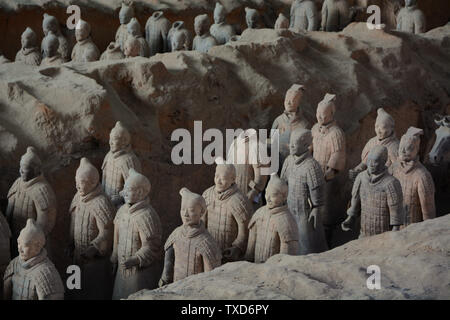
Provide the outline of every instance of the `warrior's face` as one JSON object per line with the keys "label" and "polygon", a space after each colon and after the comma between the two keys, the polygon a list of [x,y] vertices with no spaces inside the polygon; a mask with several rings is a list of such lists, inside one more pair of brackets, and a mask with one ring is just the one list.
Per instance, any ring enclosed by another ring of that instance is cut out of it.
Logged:
{"label": "warrior's face", "polygon": [[290,152],[291,155],[300,156],[302,155],[309,150],[311,142],[306,133],[304,134],[299,134],[294,131],[291,135],[289,146]]}
{"label": "warrior's face", "polygon": [[35,44],[32,37],[29,35],[22,35],[21,40],[22,49],[23,48],[32,48]]}
{"label": "warrior's face", "polygon": [[145,196],[146,196],[144,191],[143,188],[141,188],[137,186],[129,185],[125,184],[123,191],[122,190],[122,195],[126,203],[131,205],[141,201],[144,200]]}
{"label": "warrior's face", "polygon": [[286,195],[274,188],[267,188],[266,191],[266,195],[265,195],[268,207],[270,209],[276,208],[281,206],[285,203],[286,199]]}
{"label": "warrior's face", "polygon": [[44,22],[43,27],[44,35],[47,35],[50,31],[57,35],[58,31],[58,26],[56,22],[52,19]]}
{"label": "warrior's face", "polygon": [[414,143],[409,139],[405,138],[400,141],[399,150],[399,159],[402,161],[411,161],[417,158],[419,146]]}
{"label": "warrior's face", "polygon": [[369,174],[374,175],[380,174],[380,173],[384,171],[385,167],[386,159],[382,159],[384,158],[379,154],[375,153],[369,153],[367,161],[367,165]]}
{"label": "warrior's face", "polygon": [[392,135],[393,131],[393,127],[388,124],[384,122],[378,121],[375,124],[375,131],[377,136],[379,140],[382,140]]}
{"label": "warrior's face", "polygon": [[201,217],[203,213],[203,208],[197,201],[189,199],[191,200],[182,200],[181,208],[180,213],[182,221],[184,225],[191,226],[198,225],[200,221]]}
{"label": "warrior's face", "polygon": [[288,112],[296,112],[298,109],[303,93],[300,91],[289,91],[286,93],[285,102],[285,110]]}
{"label": "warrior's face", "polygon": [[37,172],[39,171],[36,165],[31,164],[33,163],[25,162],[21,162],[20,165],[20,175],[25,182],[26,182],[36,177],[38,174]]}
{"label": "warrior's face", "polygon": [[76,176],[76,187],[81,196],[84,196],[88,194],[92,191],[94,190],[98,183],[98,182],[93,180],[93,179],[88,177],[84,175],[79,175],[81,176]]}
{"label": "warrior's face", "polygon": [[124,138],[118,135],[113,134],[111,135],[110,136],[110,150],[114,153],[122,150],[126,148],[127,144],[127,143]]}
{"label": "warrior's face", "polygon": [[35,243],[32,241],[27,240],[29,241],[23,240],[20,236],[18,239],[18,249],[20,258],[24,261],[26,261],[38,255],[40,252],[42,248],[39,244]]}
{"label": "warrior's face", "polygon": [[195,23],[194,28],[197,35],[200,36],[206,34],[209,29],[209,25],[208,20],[204,19],[199,19],[195,21]]}
{"label": "warrior's face", "polygon": [[317,108],[316,117],[319,124],[320,125],[324,125],[328,124],[333,121],[334,117],[333,108],[330,106],[326,106],[322,107],[319,107]]}
{"label": "warrior's face", "polygon": [[138,41],[136,38],[129,38],[126,42],[124,48],[124,54],[127,58],[139,56],[140,52],[139,42]]}
{"label": "warrior's face", "polygon": [[78,25],[75,31],[75,36],[77,41],[82,41],[88,38],[90,34],[90,32],[89,28],[83,26],[78,28]]}
{"label": "warrior's face", "polygon": [[219,24],[225,22],[225,14],[224,10],[215,10],[214,15],[214,20],[216,24]]}
{"label": "warrior's face", "polygon": [[235,181],[236,176],[233,173],[229,168],[229,166],[224,166],[218,165],[216,169],[214,181],[215,181],[215,185],[216,189],[218,192],[222,192],[230,188],[231,186]]}

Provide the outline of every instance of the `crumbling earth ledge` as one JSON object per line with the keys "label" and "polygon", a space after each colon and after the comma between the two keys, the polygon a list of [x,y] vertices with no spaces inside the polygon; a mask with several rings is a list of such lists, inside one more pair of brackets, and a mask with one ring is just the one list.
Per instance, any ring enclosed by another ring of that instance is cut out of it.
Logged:
{"label": "crumbling earth ledge", "polygon": [[[249,299],[253,300],[276,299],[450,299],[450,214],[442,217],[411,225],[398,232],[387,232],[376,236],[355,240],[327,252],[302,256],[275,255],[262,265],[245,262],[228,263],[210,272],[188,277],[165,287],[154,290],[143,290],[130,296],[129,299],[148,300],[173,299],[200,299],[204,300],[227,299]],[[380,266],[381,276],[381,290],[369,290],[366,284],[368,278],[367,269],[371,265]]]}

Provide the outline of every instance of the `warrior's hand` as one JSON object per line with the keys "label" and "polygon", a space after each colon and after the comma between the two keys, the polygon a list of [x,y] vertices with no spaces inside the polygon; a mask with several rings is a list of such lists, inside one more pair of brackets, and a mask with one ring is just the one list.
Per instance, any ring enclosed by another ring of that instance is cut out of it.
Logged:
{"label": "warrior's hand", "polygon": [[85,251],[81,253],[81,256],[87,260],[89,260],[95,257],[95,254],[96,256],[98,252],[99,253],[97,248],[94,247],[96,246],[89,246]]}
{"label": "warrior's hand", "polygon": [[308,221],[309,222],[311,222],[311,220],[313,220],[312,223],[313,223],[313,229],[315,230],[317,227],[317,217],[319,212],[319,208],[313,208],[309,216]]}
{"label": "warrior's hand", "polygon": [[241,249],[237,247],[232,247],[225,249],[223,252],[223,256],[228,260],[234,261],[238,260],[241,253]]}
{"label": "warrior's hand", "polygon": [[136,257],[131,257],[126,260],[126,261],[122,263],[122,267],[125,269],[128,269],[135,266],[139,265],[139,259]]}
{"label": "warrior's hand", "polygon": [[346,232],[351,230],[351,228],[353,224],[353,216],[348,216],[346,219],[341,225],[342,230]]}

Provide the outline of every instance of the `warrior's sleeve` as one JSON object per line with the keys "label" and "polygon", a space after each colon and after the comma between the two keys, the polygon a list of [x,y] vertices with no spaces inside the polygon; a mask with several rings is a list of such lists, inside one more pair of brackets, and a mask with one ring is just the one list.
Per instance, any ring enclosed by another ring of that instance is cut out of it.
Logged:
{"label": "warrior's sleeve", "polygon": [[69,211],[70,217],[70,240],[72,244],[74,240],[75,226],[75,218],[76,206],[78,205],[79,201],[79,195],[80,194],[76,193],[71,203]]}
{"label": "warrior's sleeve", "polygon": [[289,167],[292,157],[290,154],[285,160],[283,164],[283,166],[281,172],[280,178],[286,182],[287,183],[288,183]]}
{"label": "warrior's sleeve", "polygon": [[311,2],[308,6],[306,12],[307,19],[308,21],[308,31],[313,31],[317,30],[318,26],[318,15],[317,17],[315,6],[313,2]]}
{"label": "warrior's sleeve", "polygon": [[422,11],[418,10],[417,10],[415,15],[414,24],[414,33],[416,34],[425,33],[426,31],[426,20],[425,16]]}
{"label": "warrior's sleeve", "polygon": [[58,272],[52,263],[48,260],[46,264],[41,266],[36,270],[34,272],[33,278],[35,285],[37,295],[39,300],[64,300],[64,287],[60,276]]}
{"label": "warrior's sleeve", "polygon": [[114,220],[114,227],[113,246],[113,251],[110,259],[111,263],[112,263],[114,264],[118,262],[118,247],[119,231],[119,227],[120,219],[122,214],[122,210],[120,209],[119,209]]}
{"label": "warrior's sleeve", "polygon": [[298,253],[299,245],[299,240],[298,227],[297,223],[290,212],[285,214],[278,219],[278,233],[280,240],[280,253],[284,254],[295,255]]}
{"label": "warrior's sleeve", "polygon": [[11,261],[7,267],[3,275],[3,299],[8,300],[10,300],[12,295],[12,277],[14,274],[16,269],[16,265],[18,262],[19,257],[17,257]]}
{"label": "warrior's sleeve", "polygon": [[259,208],[255,213],[250,220],[249,225],[248,223],[249,234],[246,252],[245,255],[245,260],[252,262],[254,261],[255,245],[256,240],[257,228],[256,223],[263,211],[263,208]]}
{"label": "warrior's sleeve", "polygon": [[389,208],[390,216],[390,225],[396,226],[404,224],[404,215],[403,200],[403,196],[400,182],[396,178],[392,177],[392,181],[388,181],[386,193],[387,197],[387,203]]}
{"label": "warrior's sleeve", "polygon": [[139,265],[141,268],[146,267],[150,265],[155,261],[160,260],[162,252],[161,250],[162,240],[161,241],[162,235],[161,225],[159,219],[155,211],[151,210],[151,213],[147,212],[140,215],[136,222],[136,226],[138,230],[142,245],[140,249],[136,252],[136,256],[139,260]]}
{"label": "warrior's sleeve", "polygon": [[40,225],[46,235],[50,233],[55,225],[56,221],[56,197],[53,190],[49,184],[47,182],[41,183],[33,189],[32,194],[37,215],[37,224]]}
{"label": "warrior's sleeve", "polygon": [[15,196],[18,190],[19,183],[19,179],[21,178],[18,178],[13,184],[9,191],[8,192],[7,196],[8,200],[8,203],[6,213],[6,217],[9,222],[11,222],[12,216],[14,210],[15,202]]}
{"label": "warrior's sleeve", "polygon": [[114,210],[113,206],[110,202],[106,197],[102,196],[97,198],[96,200],[94,211],[95,209],[95,218],[98,230],[99,231],[97,236],[91,243],[99,252],[101,256],[105,256],[109,253],[111,249],[112,241],[114,230],[113,222]]}
{"label": "warrior's sleeve", "polygon": [[165,22],[161,23],[161,34],[163,41],[163,46],[164,52],[168,52],[169,48],[168,39],[168,34],[171,27],[169,22],[167,21],[163,21]]}
{"label": "warrior's sleeve", "polygon": [[362,152],[361,155],[361,162],[364,164],[366,164],[368,156],[368,155],[370,151],[373,146],[373,138],[369,140],[364,147]]}
{"label": "warrior's sleeve", "polygon": [[324,176],[321,168],[319,164],[314,160],[311,161],[312,165],[307,169],[306,178],[306,182],[308,186],[309,190],[310,201],[311,201],[313,207],[320,207],[324,205]]}
{"label": "warrior's sleeve", "polygon": [[206,236],[201,243],[201,252],[203,260],[204,272],[208,272],[221,265],[221,261],[222,257],[221,252],[216,241],[212,237],[209,233],[206,233]]}
{"label": "warrior's sleeve", "polygon": [[359,173],[354,182],[352,190],[351,206],[346,213],[350,216],[354,216],[355,217],[360,216],[361,212],[361,203],[360,192],[362,180],[362,175],[366,173],[365,172],[364,170],[363,172]]}
{"label": "warrior's sleeve", "polygon": [[331,149],[332,147],[330,158],[327,164],[328,168],[334,169],[338,171],[342,171],[345,168],[346,154],[345,136],[343,132],[340,128],[336,128],[330,136],[331,142]]}
{"label": "warrior's sleeve", "polygon": [[328,15],[328,2],[329,1],[325,0],[322,7],[322,17],[321,26],[324,32],[325,30],[326,32],[326,27]]}
{"label": "warrior's sleeve", "polygon": [[132,168],[136,171],[138,172],[142,172],[141,169],[141,164],[139,158],[133,153],[125,158],[122,167],[122,173],[124,181],[128,178],[129,173],[129,169]]}
{"label": "warrior's sleeve", "polygon": [[247,247],[248,233],[248,223],[252,215],[253,211],[250,203],[246,197],[239,197],[234,201],[230,203],[233,216],[238,226],[238,234],[236,238],[231,245],[234,247],[238,247],[244,253]]}
{"label": "warrior's sleeve", "polygon": [[274,121],[272,125],[272,128],[270,129],[278,129],[279,125],[279,123],[278,116]]}
{"label": "warrior's sleeve", "polygon": [[[205,200],[206,204],[206,207],[209,208],[210,207],[211,199],[211,194],[213,191],[212,187],[211,187],[204,191],[204,192],[202,195]],[[203,215],[201,219],[203,222],[205,226],[206,229],[208,225],[208,209],[207,209]]]}
{"label": "warrior's sleeve", "polygon": [[399,12],[397,16],[397,30],[399,31],[401,30],[403,15],[404,9],[402,8]]}
{"label": "warrior's sleeve", "polygon": [[422,212],[423,220],[431,219],[436,217],[435,198],[435,188],[433,180],[431,174],[427,171],[420,176],[418,183],[418,193]]}

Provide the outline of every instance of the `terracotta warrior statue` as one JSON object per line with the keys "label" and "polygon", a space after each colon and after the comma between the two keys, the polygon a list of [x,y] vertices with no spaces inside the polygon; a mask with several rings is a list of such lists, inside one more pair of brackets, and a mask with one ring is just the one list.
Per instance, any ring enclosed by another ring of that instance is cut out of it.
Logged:
{"label": "terracotta warrior statue", "polygon": [[87,158],[82,158],[75,176],[77,192],[72,201],[70,208],[71,221],[70,234],[70,242],[69,251],[73,264],[80,266],[81,270],[81,290],[75,290],[78,298],[91,299],[109,299],[107,288],[108,284],[111,279],[108,277],[110,268],[108,261],[111,252],[113,237],[113,221],[115,213],[114,207],[104,193],[99,182],[99,171],[91,164]]}
{"label": "terracotta warrior statue", "polygon": [[41,62],[41,54],[39,51],[36,33],[28,26],[21,36],[21,41],[22,47],[16,55],[15,61],[18,62],[29,65],[38,66]]}
{"label": "terracotta warrior statue", "polygon": [[310,129],[311,127],[310,123],[306,120],[300,107],[301,102],[305,90],[304,85],[294,84],[286,93],[284,104],[285,110],[281,115],[276,118],[272,125],[272,129],[278,129],[280,135],[279,139],[280,161],[281,166],[285,159],[289,154],[289,147],[290,135],[293,130],[297,128],[301,128]]}
{"label": "terracotta warrior statue", "polygon": [[286,16],[281,13],[280,13],[275,23],[274,29],[276,30],[287,29],[289,28],[289,24],[290,24],[289,20]]}
{"label": "terracotta warrior statue", "polygon": [[[170,52],[182,50],[190,50],[191,46],[192,37],[190,31],[186,29],[185,25],[183,21],[178,21],[174,22],[171,28],[168,33],[168,48]],[[177,49],[173,48],[172,44],[174,43],[173,37],[178,33],[182,33],[183,35],[182,36],[178,35],[178,39],[175,43],[179,44]]]}
{"label": "terracotta warrior statue", "polygon": [[0,210],[0,300],[2,300],[3,292],[3,276],[6,269],[10,261],[11,256],[10,253],[10,248],[11,232],[8,224],[6,219]]}
{"label": "terracotta warrior statue", "polygon": [[246,22],[248,29],[258,29],[259,19],[260,19],[258,11],[254,9],[247,7],[245,8],[246,16]]}
{"label": "terracotta warrior statue", "polygon": [[141,31],[141,27],[137,19],[136,18],[132,18],[129,23],[128,22],[127,29],[129,34],[128,37],[133,37],[137,39],[139,41],[140,45],[140,53],[139,55],[143,57],[149,57],[150,53],[150,48]]}
{"label": "terracotta warrior statue", "polygon": [[60,276],[55,266],[49,259],[45,248],[46,240],[45,234],[39,225],[32,219],[28,219],[24,228],[22,229],[18,238],[19,255],[11,261],[6,270],[4,276],[4,298],[8,300],[64,300],[64,287]]}
{"label": "terracotta warrior statue", "polygon": [[388,151],[388,156],[387,160],[386,165],[389,168],[393,163],[397,161],[398,155],[399,142],[396,136],[395,131],[395,122],[391,115],[388,114],[383,108],[379,108],[377,112],[378,113],[375,124],[375,128],[376,136],[370,139],[365,146],[362,152],[361,159],[361,163],[354,168],[349,171],[349,176],[350,180],[354,181],[357,175],[368,168],[366,164],[368,155],[371,149],[377,145],[382,145],[386,147]]}
{"label": "terracotta warrior statue", "polygon": [[325,207],[323,213],[323,223],[327,241],[328,247],[331,248],[331,242],[334,227],[338,225],[341,221],[341,214],[344,208],[339,208],[340,199],[342,199],[342,185],[344,182],[339,174],[345,169],[346,155],[346,143],[344,131],[336,124],[334,117],[336,111],[335,100],[337,95],[331,94],[326,94],[323,100],[318,104],[316,116],[318,122],[312,127],[313,145],[313,157],[319,163],[324,174],[325,182],[324,192],[325,198]]}
{"label": "terracotta warrior statue", "polygon": [[[53,16],[51,16],[45,13],[43,21],[43,28],[44,36],[47,36],[51,31],[58,39],[59,43],[59,47],[58,52],[64,61],[65,62],[70,61],[70,52],[69,43],[67,39],[63,35],[60,29],[59,23],[57,19]],[[40,49],[43,55],[42,58],[46,57],[44,54],[43,49]],[[41,48],[44,46],[41,43]]]}
{"label": "terracotta warrior statue", "polygon": [[160,53],[168,52],[168,38],[167,40],[168,33],[171,27],[170,21],[164,16],[162,11],[155,11],[152,15],[147,21],[145,28],[146,38],[147,42],[150,47],[150,56]]}
{"label": "terracotta warrior statue", "polygon": [[120,46],[114,42],[111,42],[108,46],[107,48],[102,54],[100,58],[100,60],[117,60],[124,59],[125,57],[124,53],[121,50]]}
{"label": "terracotta warrior statue", "polygon": [[422,10],[418,8],[417,4],[417,0],[405,0],[405,7],[400,10],[397,16],[397,30],[401,31],[406,32],[417,34],[426,32],[426,18]]}
{"label": "terracotta warrior statue", "polygon": [[215,38],[211,35],[209,30],[210,28],[210,22],[209,18],[207,14],[199,15],[195,18],[194,27],[196,35],[193,41],[193,49],[200,52],[207,53],[211,47],[216,46],[217,42]]}
{"label": "terracotta warrior statue", "polygon": [[150,181],[143,175],[137,172],[133,169],[130,169],[122,192],[126,203],[119,209],[114,220],[114,233],[113,252],[111,256],[111,261],[113,265],[113,270],[116,274],[113,293],[113,299],[119,299],[128,297],[129,295],[142,289],[153,289],[157,287],[161,271],[162,245],[162,229],[160,220],[158,215],[151,205],[148,198],[151,188]]}
{"label": "terracotta warrior statue", "polygon": [[222,45],[230,41],[231,37],[232,37],[236,34],[234,28],[230,25],[226,23],[226,13],[225,9],[221,3],[216,2],[214,13],[214,21],[215,23],[211,26],[210,31],[211,35],[217,40],[218,45]]}
{"label": "terracotta warrior statue", "polygon": [[289,147],[290,149],[290,154],[283,164],[281,178],[288,182],[288,196],[287,201],[288,207],[297,222],[299,230],[299,254],[301,255],[326,251],[328,249],[322,222],[322,218],[325,201],[324,198],[324,175],[320,165],[311,155],[310,150],[312,143],[312,135],[310,130],[301,128],[296,128],[291,134]]}
{"label": "terracotta warrior statue", "polygon": [[73,49],[72,54],[72,61],[79,62],[86,62],[97,61],[100,56],[100,51],[92,40],[90,36],[91,30],[89,23],[80,19],[76,27],[75,35],[77,42]]}
{"label": "terracotta warrior statue", "polygon": [[262,202],[261,198],[267,182],[268,176],[261,173],[261,169],[263,166],[260,160],[260,148],[266,147],[258,141],[257,133],[255,129],[248,129],[235,138],[229,149],[227,157],[228,163],[232,163],[236,170],[236,184],[239,189],[255,207],[259,207]]}
{"label": "terracotta warrior statue", "polygon": [[297,31],[301,30],[310,31],[314,31],[318,30],[319,26],[319,14],[316,8],[315,2],[311,0],[296,0],[291,4],[290,23],[290,29]]}
{"label": "terracotta warrior statue", "polygon": [[133,37],[128,37],[125,43],[124,48],[124,54],[125,58],[139,57],[142,52],[141,48],[141,44],[137,38]]}
{"label": "terracotta warrior statue", "polygon": [[299,248],[299,238],[297,222],[287,207],[288,187],[285,181],[281,180],[276,173],[271,176],[266,191],[266,195],[267,205],[257,210],[251,219],[249,225],[249,236],[246,254],[246,260],[251,262],[262,263],[272,256],[279,253],[284,254],[297,255]]}
{"label": "terracotta warrior statue", "polygon": [[221,265],[221,251],[216,241],[206,229],[201,218],[207,211],[205,199],[201,196],[190,191],[186,188],[182,188],[179,193],[182,197],[180,213],[183,225],[175,229],[171,234],[167,240],[164,247],[165,252],[164,269],[159,284],[160,287],[198,273],[207,272]]}
{"label": "terracotta warrior statue", "polygon": [[361,216],[361,225],[360,238],[380,234],[391,230],[395,231],[399,230],[404,221],[403,195],[400,183],[396,178],[389,174],[386,166],[386,162],[388,157],[388,151],[386,147],[382,145],[377,145],[370,150],[367,160],[367,169],[359,174],[354,183],[352,193],[351,207],[347,211],[348,218],[342,224],[343,231],[349,231],[354,223],[355,217]]}
{"label": "terracotta warrior statue", "polygon": [[172,52],[181,51],[187,50],[185,49],[186,39],[186,34],[183,32],[179,32],[177,31],[172,34],[170,39],[171,43],[171,48]]}
{"label": "terracotta warrior statue", "polygon": [[128,33],[127,26],[130,21],[135,15],[133,4],[132,2],[125,2],[125,0],[122,4],[121,11],[120,9],[119,15],[120,25],[116,33],[115,40],[116,43],[120,46],[123,51],[124,47],[124,46],[128,36]]}
{"label": "terracotta warrior statue", "polygon": [[[18,237],[20,232],[25,226],[28,219],[31,218],[35,219],[37,224],[41,227],[46,237],[51,233],[56,221],[57,207],[55,194],[52,188],[42,173],[42,163],[36,151],[33,147],[28,147],[26,153],[21,157],[20,164],[20,176],[14,183],[10,189],[7,196],[8,200],[6,215],[11,227],[12,235],[14,240]],[[17,255],[16,241],[13,240],[12,249],[13,256]]]}
{"label": "terracotta warrior statue", "polygon": [[431,175],[427,169],[422,165],[419,158],[420,140],[420,136],[423,135],[423,130],[414,127],[410,127],[404,136],[402,136],[399,149],[399,160],[391,166],[392,175],[399,180],[402,187],[403,194],[405,219],[404,224],[406,226],[410,224],[419,222],[436,217],[435,198],[435,186]]}
{"label": "terracotta warrior statue", "polygon": [[351,16],[351,12],[349,7],[348,0],[324,0],[322,8],[322,13],[321,30],[329,32],[335,32],[343,30],[347,26],[350,21]]}
{"label": "terracotta warrior statue", "polygon": [[124,183],[128,176],[129,169],[132,168],[139,172],[141,171],[141,165],[139,160],[132,150],[131,147],[131,135],[119,120],[111,131],[110,136],[110,149],[103,162],[102,169],[103,173],[102,178],[102,185],[105,192],[112,202],[117,207],[123,203],[123,199],[118,193],[123,189]]}
{"label": "terracotta warrior statue", "polygon": [[44,39],[42,43],[42,50],[43,48],[45,58],[41,61],[41,66],[57,66],[62,64],[66,62],[64,60],[61,56],[58,51],[59,45],[59,41],[57,37],[51,32],[49,32],[47,36]]}
{"label": "terracotta warrior statue", "polygon": [[220,249],[222,253],[223,262],[236,261],[243,257],[247,246],[248,232],[248,223],[253,213],[251,205],[246,196],[241,192],[236,184],[236,170],[234,165],[225,163],[222,159],[218,158],[214,181],[215,185],[207,189],[203,194],[205,200],[207,205],[207,211],[203,216],[203,220],[207,229],[218,243]]}

